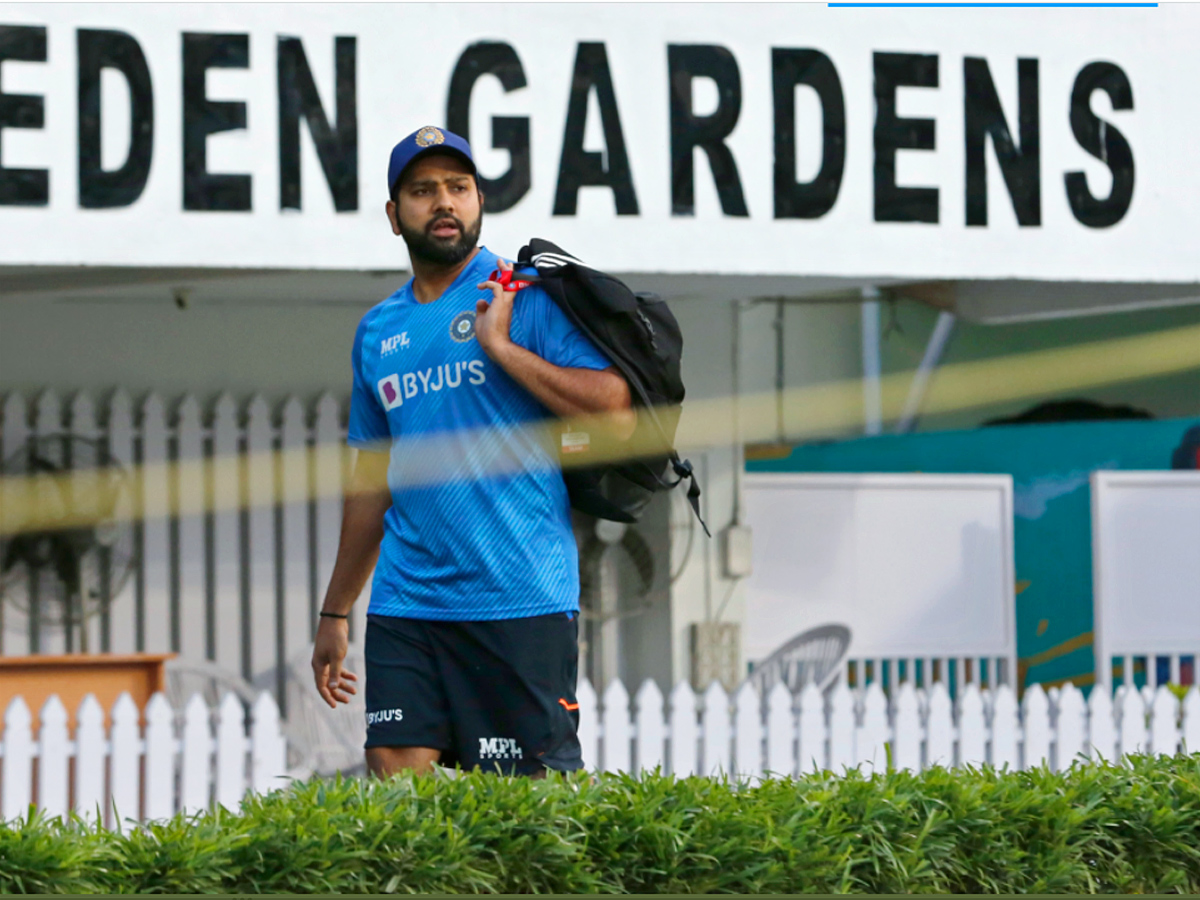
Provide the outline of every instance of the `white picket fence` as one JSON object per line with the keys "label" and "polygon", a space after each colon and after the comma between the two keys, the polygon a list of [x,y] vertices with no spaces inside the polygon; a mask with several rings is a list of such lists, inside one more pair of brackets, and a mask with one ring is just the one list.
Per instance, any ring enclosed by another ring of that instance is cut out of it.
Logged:
{"label": "white picket fence", "polygon": [[824,769],[887,767],[889,749],[894,767],[918,771],[935,765],[954,766],[989,763],[997,767],[1030,768],[1045,764],[1058,771],[1067,768],[1079,755],[1113,760],[1130,753],[1176,754],[1186,747],[1200,748],[1200,691],[1193,685],[1181,703],[1164,685],[1156,691],[1119,688],[1115,696],[1097,689],[1087,698],[1073,685],[1045,692],[1039,684],[1027,689],[1020,704],[1009,685],[983,690],[973,683],[960,690],[955,703],[940,680],[927,691],[904,682],[889,698],[877,682],[855,691],[840,682],[827,697],[811,685],[797,696],[778,683],[764,701],[748,681],[731,697],[715,682],[700,696],[683,682],[666,699],[653,681],[645,681],[632,701],[623,683],[612,681],[600,701],[588,682],[579,685],[580,733],[584,759],[592,769],[636,773],[658,769],[677,775],[728,773],[740,777],[799,774]]}
{"label": "white picket fence", "polygon": [[[52,391],[30,400],[12,392],[0,404],[0,468],[33,437],[71,435],[102,441],[117,464],[138,468],[129,501],[142,519],[135,528],[137,572],[89,623],[89,649],[105,652],[176,652],[183,661],[211,662],[286,701],[286,665],[311,642],[319,597],[331,575],[339,538],[344,454],[344,403],[327,393],[309,405],[292,396],[275,409],[260,395],[240,404],[226,393],[209,405],[188,394],[170,403],[154,392],[137,401],[120,389],[101,401],[82,391],[65,401]],[[80,649],[69,632],[35,614],[41,605],[53,601],[36,579],[26,577],[0,606],[0,655],[59,654]],[[351,626],[352,637],[362,635],[367,604],[359,602]],[[171,516],[173,501],[191,513]]]}
{"label": "white picket fence", "polygon": [[286,785],[287,750],[277,706],[269,693],[263,692],[254,704],[247,723],[245,706],[230,693],[214,711],[196,694],[179,716],[162,694],[156,694],[141,712],[128,694],[122,694],[108,716],[93,695],[87,695],[76,713],[74,735],[70,734],[68,711],[56,695],[49,698],[39,712],[36,731],[32,712],[21,696],[12,700],[4,714],[4,728],[0,745],[0,820],[8,821],[25,815],[32,804],[54,817],[73,811],[92,822],[100,815],[106,827],[115,827],[129,820],[157,820],[221,806],[234,810],[248,791],[263,792]]}
{"label": "white picket fence", "polygon": [[[633,701],[620,681],[612,681],[600,701],[586,680],[579,685],[580,735],[585,763],[595,771],[642,773],[658,769],[676,775],[730,775],[746,778],[799,774],[822,769],[885,768],[889,760],[901,770],[989,763],[997,767],[1065,769],[1080,756],[1114,760],[1131,753],[1175,754],[1200,745],[1200,692],[1193,686],[1181,703],[1166,687],[1150,690],[1093,691],[1088,701],[1073,685],[1046,693],[1038,685],[1027,690],[1020,705],[1009,686],[982,690],[970,683],[953,704],[941,681],[927,691],[905,683],[889,699],[878,683],[856,691],[839,684],[827,697],[811,685],[796,697],[777,684],[764,703],[749,682],[731,697],[716,683],[700,695],[683,682],[666,699],[653,681],[644,682]],[[73,809],[93,820],[98,810],[109,827],[128,819],[146,821],[223,806],[234,809],[247,791],[263,792],[286,785],[289,772],[278,707],[265,691],[253,706],[247,725],[243,704],[230,694],[212,711],[195,695],[181,713],[172,709],[162,694],[154,696],[142,715],[127,694],[115,704],[107,728],[104,711],[90,695],[78,709],[74,735],[69,734],[67,709],[54,696],[41,708],[36,734],[31,711],[20,697],[7,707],[0,749],[0,819],[23,816],[31,803],[55,816]]]}

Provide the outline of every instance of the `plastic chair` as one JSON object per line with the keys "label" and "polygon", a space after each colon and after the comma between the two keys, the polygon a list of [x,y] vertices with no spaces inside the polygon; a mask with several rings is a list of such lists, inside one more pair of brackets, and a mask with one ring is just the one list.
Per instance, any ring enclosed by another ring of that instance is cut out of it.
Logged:
{"label": "plastic chair", "polygon": [[756,665],[748,678],[757,688],[761,697],[765,698],[777,682],[783,682],[792,693],[798,693],[806,685],[813,682],[822,692],[831,687],[840,672],[850,644],[851,632],[845,625],[829,624],[798,634],[771,653],[762,663]]}
{"label": "plastic chair", "polygon": [[306,650],[295,655],[288,663],[285,684],[288,701],[288,741],[294,741],[311,772],[326,776],[341,772],[345,774],[365,774],[366,715],[364,686],[365,660],[361,650],[357,645],[350,643],[344,665],[359,677],[358,691],[347,704],[339,704],[337,709],[330,709],[316,691],[311,664],[313,647],[311,643]]}
{"label": "plastic chair", "polygon": [[181,713],[194,694],[199,694],[211,710],[215,709],[227,693],[235,693],[248,710],[254,704],[258,693],[250,684],[237,673],[224,668],[211,661],[198,661],[173,657],[165,663],[166,686],[165,693],[172,707]]}

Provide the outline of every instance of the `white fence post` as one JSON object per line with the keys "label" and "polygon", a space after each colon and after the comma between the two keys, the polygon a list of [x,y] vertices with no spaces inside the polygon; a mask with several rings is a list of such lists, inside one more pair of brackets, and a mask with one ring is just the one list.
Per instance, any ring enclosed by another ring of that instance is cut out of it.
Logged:
{"label": "white fence post", "polygon": [[1147,752],[1149,743],[1146,722],[1146,708],[1141,692],[1131,686],[1127,687],[1123,686],[1118,693],[1118,704],[1120,712],[1120,754],[1123,755]]}
{"label": "white fence post", "polygon": [[1111,762],[1119,758],[1116,748],[1116,729],[1114,720],[1115,710],[1109,691],[1102,686],[1097,689],[1093,689],[1088,699],[1089,715],[1089,757],[1094,760],[1102,758]]}
{"label": "white fence post", "polygon": [[904,769],[916,772],[921,770],[921,746],[922,730],[920,702],[912,681],[908,680],[901,685],[896,698],[894,722],[894,764],[897,770]]}
{"label": "white fence post", "polygon": [[636,696],[636,739],[637,751],[635,772],[639,774],[663,767],[665,759],[664,746],[666,738],[666,732],[663,714],[664,698],[656,683],[651,679],[647,678],[639,689]]}
{"label": "white fence post", "polygon": [[631,772],[631,744],[632,732],[629,714],[629,695],[623,684],[618,679],[613,679],[605,690],[603,697],[603,770],[609,772]]}
{"label": "white fence post", "polygon": [[75,755],[75,787],[74,808],[81,818],[88,822],[102,822],[104,818],[106,754],[105,712],[96,697],[90,693],[84,697],[76,714]]}
{"label": "white fence post", "polygon": [[105,810],[109,826],[119,828],[126,819],[140,819],[140,771],[141,765],[139,712],[131,696],[126,692],[122,692],[111,711],[110,801]]}
{"label": "white fence post", "polygon": [[825,697],[813,682],[809,681],[801,691],[799,699],[799,739],[797,769],[798,774],[821,771],[827,769],[828,753],[828,730],[825,712]]}
{"label": "white fence post", "polygon": [[1180,706],[1179,701],[1166,685],[1162,685],[1157,688],[1152,707],[1152,723],[1151,746],[1153,752],[1158,755],[1173,755],[1177,753],[1180,741],[1180,732],[1178,721]]}
{"label": "white fence post", "polygon": [[836,774],[842,774],[846,769],[854,767],[857,763],[855,755],[855,698],[853,693],[843,680],[839,680],[832,693],[829,720],[829,768]]}
{"label": "white fence post", "polygon": [[888,723],[887,699],[884,695],[880,680],[874,680],[867,688],[863,696],[862,724],[857,730],[855,736],[855,746],[856,762],[863,771],[869,773],[874,770],[887,771]]}
{"label": "white fence post", "polygon": [[251,744],[252,774],[252,791],[259,793],[266,793],[284,786],[287,771],[286,758],[286,744],[281,732],[279,709],[271,693],[263,690],[259,695],[252,709]]}
{"label": "white fence post", "polygon": [[176,757],[174,727],[174,712],[162,693],[156,693],[150,700],[146,708],[144,787],[144,819],[153,821],[170,818],[175,813],[175,763]]}
{"label": "white fence post", "polygon": [[1019,769],[1019,762],[1017,736],[1017,705],[1014,693],[1008,685],[1001,685],[996,690],[991,692],[991,733],[992,737],[991,762],[996,769],[1006,768],[1013,770]]}
{"label": "white fence post", "polygon": [[729,698],[719,682],[713,681],[704,693],[703,702],[703,771],[710,775],[732,775],[731,758],[731,730],[729,704]]}
{"label": "white fence post", "polygon": [[232,693],[226,693],[218,707],[215,802],[229,810],[236,810],[246,790],[246,737],[244,721],[244,711],[241,701]]}
{"label": "white fence post", "polygon": [[1059,692],[1057,699],[1057,710],[1054,727],[1055,739],[1055,771],[1064,772],[1071,767],[1079,756],[1086,753],[1087,713],[1082,691],[1073,684],[1067,683]]}
{"label": "white fence post", "polygon": [[734,741],[734,768],[740,778],[761,778],[763,769],[762,752],[763,733],[762,702],[757,690],[752,682],[745,680],[735,696]]}
{"label": "white fence post", "polygon": [[23,698],[17,696],[9,704],[4,714],[3,757],[0,761],[0,792],[3,802],[1,819],[8,821],[25,815],[32,801],[32,763],[34,755],[34,747],[32,735],[32,714]]}
{"label": "white fence post", "polygon": [[1035,684],[1027,688],[1022,702],[1024,738],[1023,768],[1032,769],[1043,765],[1049,767],[1051,763],[1051,739],[1050,706],[1049,699],[1040,684]]}
{"label": "white fence post", "polygon": [[212,753],[210,749],[212,738],[209,709],[200,694],[193,694],[186,704],[182,737],[181,782],[180,809],[187,814],[192,814],[209,808]]}
{"label": "white fence post", "polygon": [[783,682],[777,682],[769,693],[767,699],[766,743],[766,774],[777,777],[788,777],[796,774],[796,723],[793,708],[793,696]]}
{"label": "white fence post", "polygon": [[680,681],[672,691],[670,697],[670,723],[669,727],[670,745],[670,773],[678,778],[700,774],[698,753],[699,749],[699,731],[697,698],[688,681]]}
{"label": "white fence post", "polygon": [[1200,751],[1200,692],[1196,685],[1192,685],[1184,697],[1183,706],[1183,740],[1185,752],[1192,753]]}
{"label": "white fence post", "polygon": [[576,690],[576,700],[579,706],[578,738],[581,746],[581,753],[584,766],[593,771],[600,771],[599,742],[599,720],[598,699],[594,689],[590,682],[585,678],[579,680]]}
{"label": "white fence post", "polygon": [[987,763],[986,748],[987,738],[983,698],[976,684],[970,683],[961,691],[959,701],[958,728],[959,733],[958,766],[981,765]]}
{"label": "white fence post", "polygon": [[927,737],[925,766],[930,767],[935,766],[950,767],[954,765],[954,728],[952,703],[944,681],[933,682],[928,694],[926,721],[926,733]]}
{"label": "white fence post", "polygon": [[69,784],[69,750],[68,713],[60,698],[52,694],[45,702],[40,712],[40,726],[38,736],[38,807],[51,817],[65,817],[68,812]]}

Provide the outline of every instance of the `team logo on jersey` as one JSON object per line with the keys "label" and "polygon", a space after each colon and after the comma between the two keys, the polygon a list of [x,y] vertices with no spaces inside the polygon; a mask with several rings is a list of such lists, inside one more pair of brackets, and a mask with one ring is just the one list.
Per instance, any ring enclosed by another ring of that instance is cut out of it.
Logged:
{"label": "team logo on jersey", "polygon": [[403,711],[399,708],[385,710],[369,711],[366,714],[366,724],[369,726],[376,724],[382,724],[394,722],[399,722],[403,720]]}
{"label": "team logo on jersey", "polygon": [[407,348],[410,344],[407,332],[404,332],[385,339],[381,341],[381,356],[387,356],[401,349]]}
{"label": "team logo on jersey", "polygon": [[399,375],[395,374],[388,376],[377,383],[377,388],[385,411],[389,411],[402,405],[403,399]]}
{"label": "team logo on jersey", "polygon": [[444,135],[438,128],[431,126],[427,126],[420,129],[415,136],[415,141],[417,145],[423,148],[438,145],[443,143],[445,139]]}
{"label": "team logo on jersey", "polygon": [[481,737],[479,741],[479,756],[481,760],[493,759],[516,760],[523,759],[523,751],[517,741],[511,738]]}
{"label": "team logo on jersey", "polygon": [[475,317],[476,315],[474,311],[465,311],[456,316],[452,321],[450,327],[450,335],[455,342],[465,343],[475,336]]}

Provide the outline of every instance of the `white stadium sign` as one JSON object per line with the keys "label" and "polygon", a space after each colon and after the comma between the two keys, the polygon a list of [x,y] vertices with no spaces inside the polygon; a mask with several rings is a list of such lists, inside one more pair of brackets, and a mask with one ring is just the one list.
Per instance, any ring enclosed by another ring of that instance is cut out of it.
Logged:
{"label": "white stadium sign", "polygon": [[0,264],[395,269],[407,258],[384,221],[386,157],[395,141],[424,124],[448,127],[472,138],[488,196],[487,243],[508,253],[540,234],[613,271],[635,272],[1158,281],[1200,281],[1200,238],[1190,225],[1200,183],[1194,150],[1200,130],[1191,95],[1200,73],[1192,38],[1200,24],[1200,9],[1185,3],[1138,9],[836,9],[814,4],[488,5],[198,4],[4,5],[0,16]]}

